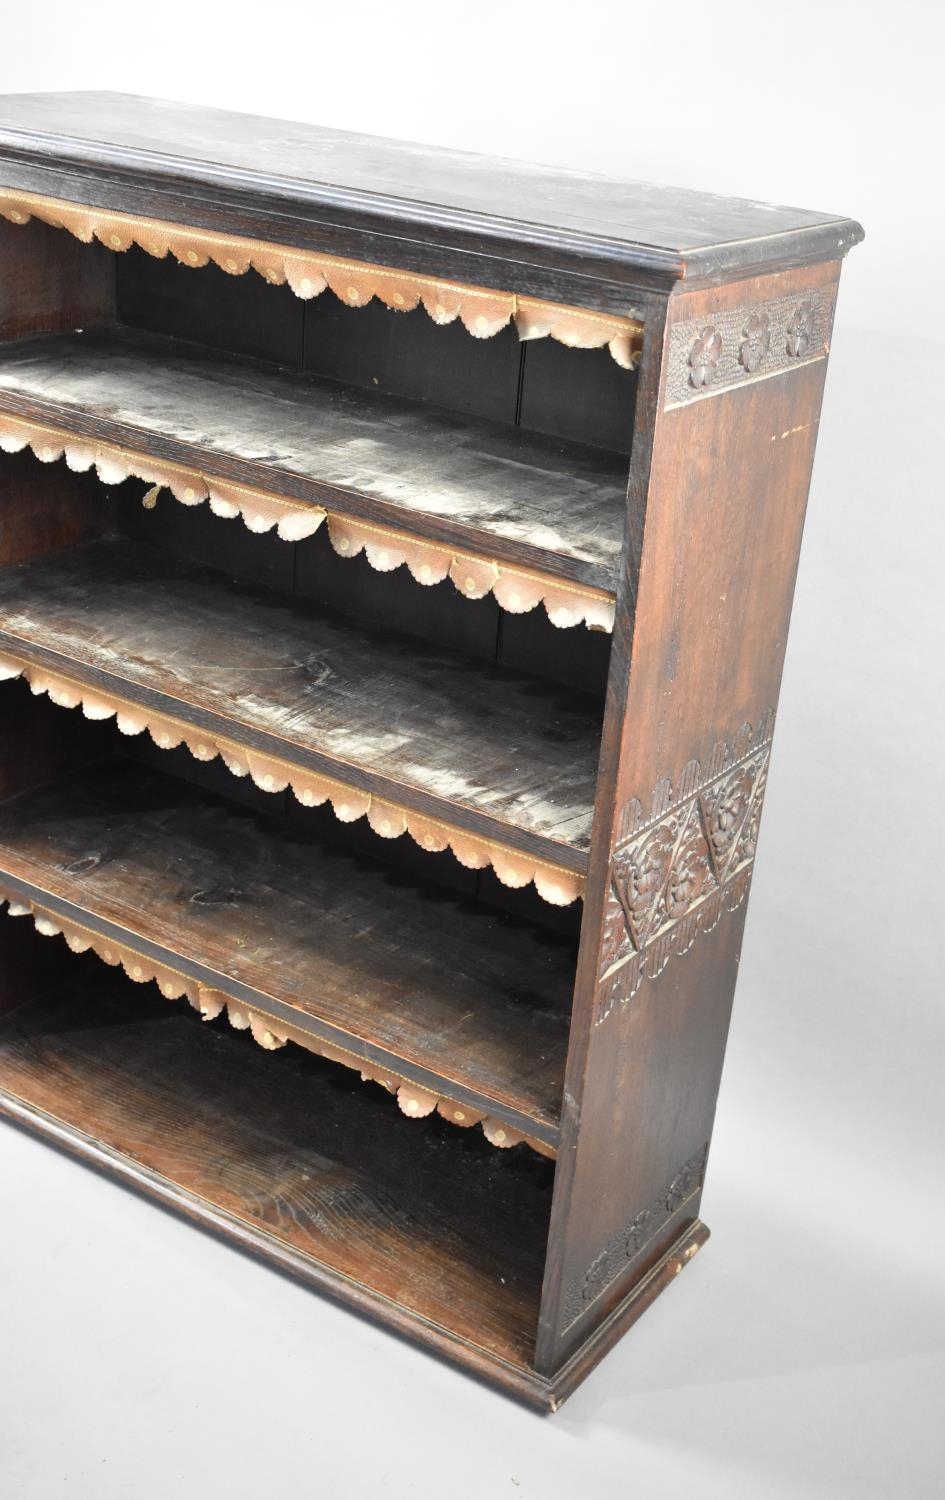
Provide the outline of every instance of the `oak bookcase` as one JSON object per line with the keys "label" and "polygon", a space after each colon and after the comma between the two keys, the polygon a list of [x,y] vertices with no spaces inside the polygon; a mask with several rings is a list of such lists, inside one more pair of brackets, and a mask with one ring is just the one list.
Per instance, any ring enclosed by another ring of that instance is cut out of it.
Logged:
{"label": "oak bookcase", "polygon": [[863,232],[853,221],[109,93],[0,99],[0,1111],[27,1128],[542,1408],[555,1408],[707,1238],[699,1209],[756,843],[841,260]]}

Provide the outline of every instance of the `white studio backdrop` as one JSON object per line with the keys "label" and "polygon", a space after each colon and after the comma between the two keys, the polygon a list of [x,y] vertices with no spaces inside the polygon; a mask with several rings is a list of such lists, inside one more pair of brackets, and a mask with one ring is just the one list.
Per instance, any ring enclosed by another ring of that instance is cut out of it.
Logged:
{"label": "white studio backdrop", "polygon": [[175,0],[144,6],[100,0],[81,5],[51,0],[39,6],[5,5],[0,43],[0,92],[71,88],[112,88],[586,169],[851,215],[868,226],[869,250],[852,257],[844,277],[841,316],[882,334],[918,332],[914,290],[935,280],[943,235],[941,176],[941,61],[945,48],[945,17],[935,0],[904,0],[893,6],[869,0],[800,0],[781,6],[758,0],[675,0],[671,6],[632,0],[452,5],[425,0],[353,4],[195,4]]}
{"label": "white studio backdrop", "polygon": [[8,1130],[0,1135],[0,1494],[36,1500],[219,1494],[444,1495],[460,1500],[624,1494],[733,1500],[939,1500],[945,1457],[939,1401],[945,1384],[945,1283],[941,1269],[943,985],[940,946],[942,806],[945,495],[933,403],[944,386],[937,305],[943,237],[941,61],[945,45],[942,5],[722,0],[649,4],[308,5],[70,4],[6,7],[0,29],[0,92],[106,87],[848,214],[867,228],[845,267],[748,930],[704,1206],[713,1241],[553,1422],[535,1418]]}

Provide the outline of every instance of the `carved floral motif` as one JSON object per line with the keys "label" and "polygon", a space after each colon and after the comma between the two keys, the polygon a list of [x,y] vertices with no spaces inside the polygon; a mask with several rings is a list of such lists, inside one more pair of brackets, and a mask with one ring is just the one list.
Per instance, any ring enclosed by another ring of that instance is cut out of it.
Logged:
{"label": "carved floral motif", "polygon": [[809,352],[814,336],[814,311],[812,303],[806,299],[796,309],[788,325],[786,345],[788,354],[793,358],[801,358]]}
{"label": "carved floral motif", "polygon": [[709,857],[709,847],[698,819],[691,818],[676,852],[663,895],[661,915],[665,915],[665,920],[673,921],[683,916],[700,898],[712,874]]}
{"label": "carved floral motif", "polygon": [[754,374],[769,351],[771,341],[770,318],[765,311],[751,313],[743,329],[743,339],[739,351],[739,359],[746,372]]}
{"label": "carved floral motif", "polygon": [[696,401],[715,398],[757,380],[795,371],[800,364],[827,356],[836,296],[836,284],[832,283],[812,290],[800,299],[797,294],[739,307],[706,309],[700,318],[688,318],[669,324],[663,409],[669,410]]}
{"label": "carved floral motif", "polygon": [[655,909],[655,900],[665,887],[671,864],[674,842],[672,831],[666,824],[654,830],[639,846],[633,859],[615,867],[613,874],[613,887],[624,913],[627,928],[635,946],[642,947],[648,935]]}
{"label": "carved floral motif", "polygon": [[760,770],[755,784],[754,795],[748,815],[743,825],[740,838],[739,860],[748,861],[753,860],[757,846],[759,826],[768,769],[767,760]]}
{"label": "carved floral motif", "polygon": [[722,350],[722,337],[713,326],[709,325],[703,329],[693,345],[689,356],[690,374],[689,378],[692,386],[698,389],[707,386],[715,379]]}
{"label": "carved floral motif", "polygon": [[729,857],[743,825],[756,783],[758,771],[756,766],[750,764],[742,766],[702,795],[703,813],[715,869],[719,878],[723,878]]}

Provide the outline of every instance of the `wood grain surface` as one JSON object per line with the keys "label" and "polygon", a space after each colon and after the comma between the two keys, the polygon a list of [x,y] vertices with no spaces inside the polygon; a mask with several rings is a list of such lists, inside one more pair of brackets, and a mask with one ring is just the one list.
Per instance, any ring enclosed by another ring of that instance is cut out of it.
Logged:
{"label": "wood grain surface", "polygon": [[0,880],[118,941],[135,939],[141,952],[236,996],[251,1008],[287,1021],[396,1070],[397,1060],[413,1080],[499,1116],[554,1145],[566,1053],[575,957],[574,942],[445,894],[332,844],[323,846],[213,798],[201,790],[118,758],[13,799],[0,808]]}
{"label": "wood grain surface", "polygon": [[[235,768],[270,753],[474,838],[580,875],[585,898],[552,927],[489,904],[493,871],[390,869],[354,846],[364,830],[273,794],[276,817],[221,799],[224,783],[255,792],[196,748],[180,778],[146,765],[149,746],[81,767],[119,728],[88,723],[9,684],[0,757],[0,887],[32,905],[169,965],[238,1002],[492,1116],[558,1152],[554,1166],[524,1144],[502,1152],[442,1119],[406,1120],[379,1089],[290,1045],[273,1054],[28,927],[0,914],[0,1112],[545,1408],[565,1396],[706,1239],[699,1211],[743,934],[747,885],[727,902],[724,850],[757,842],[764,771],[736,753],[776,712],[840,260],[864,232],[845,218],[117,94],[24,95],[0,100],[0,186],[54,200],[119,213],[454,282],[540,300],[643,324],[640,376],[578,363],[571,348],[513,344],[511,328],[466,358],[465,330],[274,293],[257,275],[222,277],[58,241],[34,225],[0,225],[0,335],[0,412],[78,440],[295,502],[617,598],[609,652],[485,600],[474,606],[328,556],[324,534],[295,545],[253,535],[215,550],[210,511],[114,513],[138,540],[91,540],[57,489],[44,522],[19,481],[2,540],[10,566],[0,576],[0,645],[49,688],[54,672],[160,712],[231,742]],[[216,572],[161,554],[178,544]],[[71,967],[30,959],[39,942]]]}
{"label": "wood grain surface", "polygon": [[[684,1202],[665,1189],[704,1159],[711,1137],[745,921],[745,904],[723,912],[713,930],[669,949],[669,957],[610,1005],[607,902],[621,880],[618,850],[627,851],[637,816],[649,832],[625,888],[642,907],[660,887],[658,844],[668,831],[670,788],[698,787],[723,746],[770,718],[777,703],[826,371],[824,359],[669,409],[664,406],[666,356],[655,348],[651,365],[644,356],[637,416],[648,410],[653,444],[648,467],[639,441],[635,479],[643,500],[629,511],[645,515],[639,559],[619,605],[610,704],[604,727],[599,790],[601,809],[591,861],[575,996],[574,1042],[570,1052],[549,1261],[536,1363],[555,1370],[612,1311],[700,1208],[701,1167]],[[677,322],[706,327],[727,311],[744,328],[755,308],[776,297],[802,301],[818,288],[834,284],[839,267],[829,264],[670,298],[666,344]],[[709,850],[697,837],[673,850],[668,908],[678,921],[694,906]],[[724,837],[732,803],[717,823],[706,813],[707,838]]]}
{"label": "wood grain surface", "polygon": [[0,405],[2,409],[215,475],[439,540],[608,590],[613,589],[619,562],[626,489],[626,458],[308,375],[292,373],[153,334],[116,330],[23,339],[0,348]]}
{"label": "wood grain surface", "polygon": [[443,244],[546,265],[603,267],[613,276],[647,270],[669,279],[737,270],[845,249],[863,236],[859,225],[835,215],[637,181],[624,181],[593,172],[541,165],[198,106],[108,92],[9,95],[0,100],[0,153],[14,162],[20,158],[97,176],[105,188],[116,181],[127,199],[139,182],[201,201],[205,213],[238,203],[253,204],[257,214],[279,203],[283,215],[350,226],[364,224],[385,234],[439,241],[442,265]]}
{"label": "wood grain surface", "polygon": [[598,715],[592,700],[388,631],[360,629],[312,605],[234,583],[220,574],[119,539],[106,539],[0,572],[0,646],[86,683],[249,746],[331,775],[447,822],[453,821],[580,871],[590,839],[598,748]]}
{"label": "wood grain surface", "polygon": [[113,258],[101,244],[83,245],[71,237],[37,220],[21,226],[0,218],[0,339],[15,339],[30,335],[96,327],[114,321],[116,298]]}
{"label": "wood grain surface", "polygon": [[520,1367],[530,1362],[550,1196],[550,1166],[529,1152],[501,1153],[435,1119],[417,1122],[390,1115],[389,1104],[328,1065],[296,1049],[269,1056],[222,1024],[208,1026],[100,966],[75,959],[69,978],[47,996],[23,1004],[0,1017],[0,1112],[16,1101],[97,1147],[96,1159],[124,1163],[146,1189],[157,1179],[168,1185],[184,1210],[210,1218],[213,1211],[256,1235],[275,1252],[282,1248],[368,1290],[382,1307],[389,1301],[478,1348]]}

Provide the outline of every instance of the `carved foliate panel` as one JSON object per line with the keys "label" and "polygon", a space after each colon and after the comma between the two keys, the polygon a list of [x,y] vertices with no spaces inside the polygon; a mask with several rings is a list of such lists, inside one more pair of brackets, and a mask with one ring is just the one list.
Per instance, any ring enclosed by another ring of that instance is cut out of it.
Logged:
{"label": "carved foliate panel", "polygon": [[598,1254],[582,1274],[572,1279],[565,1290],[563,1308],[564,1330],[572,1326],[608,1289],[682,1207],[700,1191],[703,1182],[708,1151],[707,1142],[684,1164],[652,1205],[640,1211],[620,1229],[603,1251]]}
{"label": "carved foliate panel", "polygon": [[670,329],[664,408],[669,409],[787,371],[827,356],[836,299],[836,288],[831,286],[800,295],[767,301],[759,306],[720,312],[702,319],[680,322]]}
{"label": "carved foliate panel", "polygon": [[747,895],[766,781],[773,716],[768,716],[755,734],[746,725],[733,745],[719,744],[704,766],[694,761],[685,768],[676,788],[662,781],[654,791],[648,811],[634,798],[625,806],[612,860],[603,930],[595,1022],[600,1025],[617,1006],[632,999],[645,978],[656,979],[672,956],[686,954],[700,932],[712,930],[725,911],[736,909]]}

